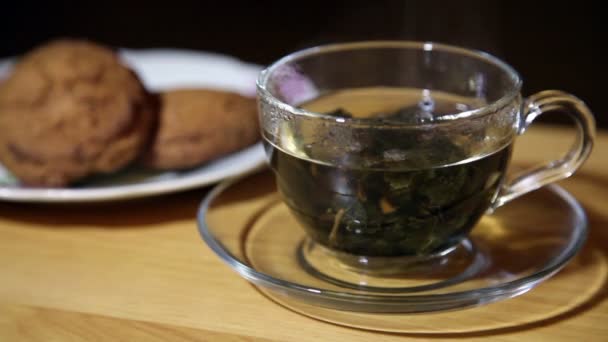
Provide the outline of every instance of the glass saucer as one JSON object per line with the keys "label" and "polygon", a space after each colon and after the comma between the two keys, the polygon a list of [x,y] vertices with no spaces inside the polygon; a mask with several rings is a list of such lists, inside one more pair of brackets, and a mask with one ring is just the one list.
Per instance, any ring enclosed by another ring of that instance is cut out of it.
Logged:
{"label": "glass saucer", "polygon": [[576,254],[584,243],[587,233],[587,219],[581,206],[568,192],[557,186],[548,186],[501,207],[494,214],[483,217],[467,240],[463,241],[451,251],[403,275],[389,275],[360,272],[335,258],[322,258],[327,252],[309,240],[281,200],[276,190],[272,173],[266,172],[222,183],[211,191],[201,205],[198,214],[198,226],[202,238],[215,253],[239,274],[252,283],[273,300],[303,314],[340,324],[385,331],[401,331],[404,314],[458,309],[481,305],[521,295],[556,273]]}

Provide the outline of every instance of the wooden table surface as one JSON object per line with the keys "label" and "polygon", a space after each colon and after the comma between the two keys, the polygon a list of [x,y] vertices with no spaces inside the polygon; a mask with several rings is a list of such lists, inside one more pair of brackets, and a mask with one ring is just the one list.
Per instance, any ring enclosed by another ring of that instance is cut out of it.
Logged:
{"label": "wooden table surface", "polygon": [[[367,341],[462,339],[466,340],[489,339],[495,341],[608,341],[608,287],[606,283],[608,246],[608,132],[601,132],[590,160],[575,176],[560,183],[582,203],[589,217],[591,234],[582,254],[593,252],[600,265],[592,280],[571,275],[568,287],[551,286],[551,279],[531,291],[543,294],[548,306],[553,299],[577,295],[578,289],[587,291],[590,281],[598,284],[583,302],[539,321],[495,330],[450,334],[441,333],[441,327],[433,334],[390,334],[360,330],[326,323],[293,312],[269,300],[220,261],[199,238],[194,217],[200,201],[208,189],[127,202],[79,206],[0,203],[0,341],[105,340],[120,341],[149,340],[304,341],[308,340]],[[536,125],[517,142],[514,158],[515,165],[529,165],[553,157],[569,145],[573,131],[562,128]],[[512,310],[516,307],[518,312],[503,312],[512,315],[524,314],[531,292],[515,299],[517,306],[502,302],[491,304],[495,312]],[[490,321],[499,317],[483,317]],[[473,314],[479,309],[467,309]]]}

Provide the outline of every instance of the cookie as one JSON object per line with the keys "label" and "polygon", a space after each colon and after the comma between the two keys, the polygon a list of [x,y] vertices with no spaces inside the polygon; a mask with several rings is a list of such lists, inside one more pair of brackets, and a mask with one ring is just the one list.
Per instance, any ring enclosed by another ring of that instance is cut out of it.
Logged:
{"label": "cookie", "polygon": [[193,167],[227,154],[241,149],[254,143],[259,139],[259,128],[255,99],[244,97],[238,94],[220,91],[200,89],[180,89],[160,94],[160,106],[157,131],[149,148],[142,158],[143,165],[157,169],[183,169]]}
{"label": "cookie", "polygon": [[116,54],[110,49],[87,41],[69,40],[57,40],[42,46],[25,55],[15,66],[9,78],[0,84],[0,162],[26,185],[56,187],[65,186],[91,174],[113,172],[123,167],[135,159],[147,142],[156,115],[153,101],[134,72],[122,64]]}

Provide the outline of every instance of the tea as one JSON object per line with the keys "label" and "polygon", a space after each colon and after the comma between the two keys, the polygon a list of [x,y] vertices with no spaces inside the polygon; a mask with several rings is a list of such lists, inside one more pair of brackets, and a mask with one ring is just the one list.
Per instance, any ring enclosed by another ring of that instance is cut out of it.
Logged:
{"label": "tea", "polygon": [[[377,137],[366,137],[357,163],[327,163],[316,158],[323,146],[305,146],[297,150],[282,149],[265,141],[271,164],[276,174],[278,188],[288,206],[312,239],[333,249],[357,255],[376,256],[395,256],[425,254],[453,245],[465,237],[490,205],[503,181],[505,170],[511,154],[511,145],[506,145],[488,153],[467,150],[466,142],[437,138],[423,142],[412,140],[405,130],[398,129]],[[457,113],[482,106],[483,103],[449,94],[408,88],[368,88],[345,90],[320,97],[300,106],[311,111],[347,117],[364,118],[378,122],[431,123],[445,115]],[[299,139],[305,130],[284,139]],[[412,149],[425,153],[406,153]],[[458,160],[454,163],[442,163],[443,161]],[[382,153],[382,160],[378,161],[378,153]],[[301,146],[295,143],[288,146]]]}

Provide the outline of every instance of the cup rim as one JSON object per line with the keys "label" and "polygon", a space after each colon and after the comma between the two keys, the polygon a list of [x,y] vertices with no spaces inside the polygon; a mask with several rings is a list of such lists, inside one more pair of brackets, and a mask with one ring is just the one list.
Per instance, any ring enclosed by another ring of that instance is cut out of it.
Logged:
{"label": "cup rim", "polygon": [[356,118],[312,112],[286,103],[274,96],[267,88],[267,83],[271,75],[281,66],[304,58],[329,52],[352,50],[361,50],[370,48],[415,49],[426,51],[442,51],[472,57],[491,64],[497,67],[510,76],[513,81],[511,85],[500,98],[481,107],[474,109],[457,113],[445,115],[431,122],[417,123],[393,122],[389,124],[383,123],[381,125],[404,127],[402,126],[420,127],[431,126],[480,117],[493,114],[508,105],[519,95],[522,85],[522,78],[514,68],[499,58],[489,53],[479,50],[430,41],[384,40],[365,41],[320,45],[293,52],[275,61],[260,72],[256,81],[257,95],[276,107],[294,115],[326,120],[342,124],[369,125],[374,122],[374,126],[378,126],[377,121],[369,118]]}

